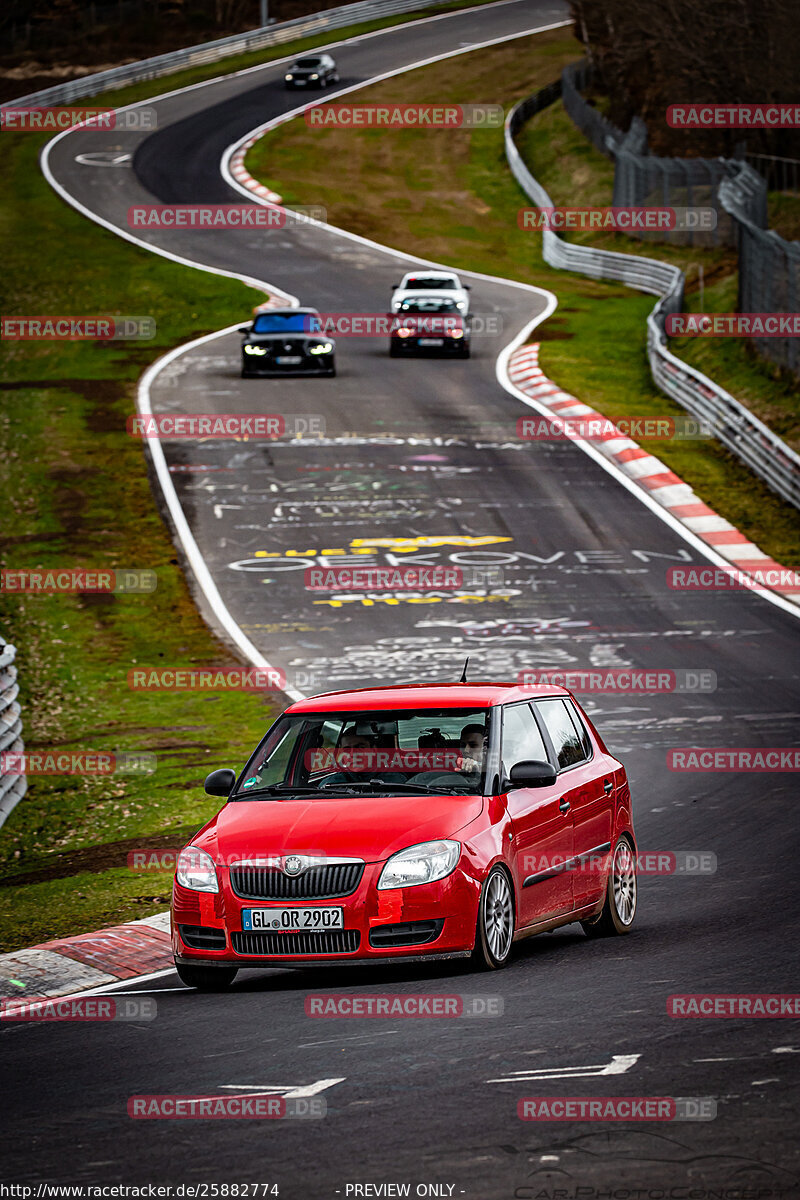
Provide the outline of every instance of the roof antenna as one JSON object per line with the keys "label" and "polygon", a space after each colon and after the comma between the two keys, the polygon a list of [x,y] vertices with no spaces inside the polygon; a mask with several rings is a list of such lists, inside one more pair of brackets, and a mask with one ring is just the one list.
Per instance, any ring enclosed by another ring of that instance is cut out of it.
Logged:
{"label": "roof antenna", "polygon": [[461,677],[459,682],[466,684],[467,682],[467,669],[469,661],[469,657],[467,657],[464,666]]}

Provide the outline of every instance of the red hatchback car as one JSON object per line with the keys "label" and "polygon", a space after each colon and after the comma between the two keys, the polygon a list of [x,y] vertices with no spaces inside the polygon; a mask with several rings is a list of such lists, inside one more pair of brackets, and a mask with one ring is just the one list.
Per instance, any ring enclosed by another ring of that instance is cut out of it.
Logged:
{"label": "red hatchback car", "polygon": [[628,933],[636,913],[636,854],[628,777],[569,692],[559,687],[524,689],[512,684],[445,684],[390,687],[324,694],[292,704],[272,726],[238,778],[231,769],[216,770],[205,780],[207,793],[227,797],[227,803],[178,855],[172,909],[172,937],[177,973],[185,983],[205,991],[225,988],[242,967],[294,967],[473,956],[478,966],[492,970],[506,965],[515,940],[578,920],[590,936]]}

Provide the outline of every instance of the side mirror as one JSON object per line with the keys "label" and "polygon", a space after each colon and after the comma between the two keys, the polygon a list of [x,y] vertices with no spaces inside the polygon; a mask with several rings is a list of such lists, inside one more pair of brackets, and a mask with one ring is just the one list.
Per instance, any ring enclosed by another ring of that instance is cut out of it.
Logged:
{"label": "side mirror", "polygon": [[250,326],[246,326],[244,327],[239,327],[238,332],[241,334],[248,334],[252,331]]}
{"label": "side mirror", "polygon": [[467,290],[472,290],[471,285],[467,283],[462,285],[466,291]]}
{"label": "side mirror", "polygon": [[557,777],[557,771],[549,762],[526,760],[517,763],[510,770],[510,781],[516,787],[545,787],[555,784]]}
{"label": "side mirror", "polygon": [[397,283],[393,283],[391,286],[392,290],[395,290],[400,287],[400,283],[398,281]]}
{"label": "side mirror", "polygon": [[204,785],[204,789],[207,794],[214,796],[228,797],[233,789],[236,781],[236,774],[232,769],[226,768],[222,768],[214,771],[207,776]]}

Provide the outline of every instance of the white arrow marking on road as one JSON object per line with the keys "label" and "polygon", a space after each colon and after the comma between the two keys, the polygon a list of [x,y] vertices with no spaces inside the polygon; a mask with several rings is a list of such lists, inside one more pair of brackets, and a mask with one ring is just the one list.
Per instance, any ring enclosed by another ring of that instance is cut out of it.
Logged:
{"label": "white arrow marking on road", "polygon": [[132,156],[128,153],[123,153],[107,151],[105,152],[96,152],[76,155],[75,161],[83,165],[116,167],[117,166],[127,165],[130,161]]}
{"label": "white arrow marking on road", "polygon": [[224,1090],[238,1090],[262,1094],[281,1095],[285,1098],[301,1098],[314,1096],[327,1089],[345,1080],[345,1077],[318,1080],[312,1084],[299,1086],[293,1085],[221,1085]]}
{"label": "white arrow marking on road", "polygon": [[486,1083],[514,1083],[526,1081],[568,1079],[595,1076],[617,1075],[625,1073],[637,1062],[641,1055],[613,1055],[610,1063],[589,1066],[544,1068],[515,1072],[511,1072],[509,1076],[498,1079],[489,1079]]}
{"label": "white arrow marking on road", "polygon": [[213,509],[216,519],[222,519],[222,509],[232,509],[237,510],[241,509],[242,505],[222,504],[214,504]]}

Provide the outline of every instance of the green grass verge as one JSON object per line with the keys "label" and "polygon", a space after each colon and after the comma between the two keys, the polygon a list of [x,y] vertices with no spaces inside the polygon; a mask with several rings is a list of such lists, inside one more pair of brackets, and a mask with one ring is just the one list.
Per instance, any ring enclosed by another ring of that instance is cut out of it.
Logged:
{"label": "green grass verge", "polygon": [[[542,343],[542,366],[554,380],[608,416],[683,416],[683,410],[656,390],[650,376],[645,351],[645,321],[654,299],[623,287],[552,270],[543,262],[539,236],[518,229],[516,212],[527,203],[506,165],[501,130],[359,130],[313,129],[296,119],[267,134],[249,151],[246,162],[252,174],[282,194],[287,204],[324,204],[331,223],[408,252],[452,265],[548,287],[559,296],[559,310],[535,334]],[[379,103],[491,101],[507,107],[553,80],[581,49],[568,33],[558,30],[472,53],[363,89],[358,100]],[[795,510],[781,501],[713,440],[690,443],[653,442],[650,448],[712,505],[777,560],[794,567],[800,563],[800,531]],[[550,132],[536,120],[528,125],[521,145],[547,186],[547,162],[559,170],[564,146],[551,149]],[[569,203],[588,203],[593,177],[580,171],[567,196]],[[664,256],[692,267],[697,252],[670,247]],[[729,255],[722,250],[711,257],[724,280]],[[320,178],[318,162],[336,162],[337,171]],[[590,156],[578,131],[576,149],[584,160]],[[706,304],[717,276],[707,271]],[[626,249],[638,249],[633,239],[624,239]],[[640,246],[641,253],[655,254],[653,246]]]}
{"label": "green grass verge", "polygon": [[0,630],[17,645],[26,748],[141,750],[157,754],[158,768],[152,776],[31,777],[29,792],[0,830],[0,869],[7,885],[20,873],[57,871],[65,853],[95,845],[99,874],[88,876],[79,889],[71,875],[38,885],[3,886],[0,890],[3,950],[59,933],[78,932],[164,908],[165,884],[124,870],[108,869],[107,843],[179,833],[177,845],[212,814],[218,803],[201,792],[208,767],[240,762],[269,722],[275,709],[274,697],[251,694],[139,693],[128,689],[126,673],[133,664],[231,664],[233,659],[200,619],[150,487],[143,445],[126,435],[125,419],[134,409],[135,382],[146,365],[172,346],[246,316],[263,295],[234,281],[181,267],[134,247],[82,218],[57,198],[37,169],[38,136],[6,134],[0,178],[4,199],[3,313],[114,314],[154,315],[158,333],[152,341],[126,344],[4,342],[0,447],[8,498],[0,510],[6,567],[149,567],[157,571],[158,589],[149,595],[19,597],[0,593]]}

